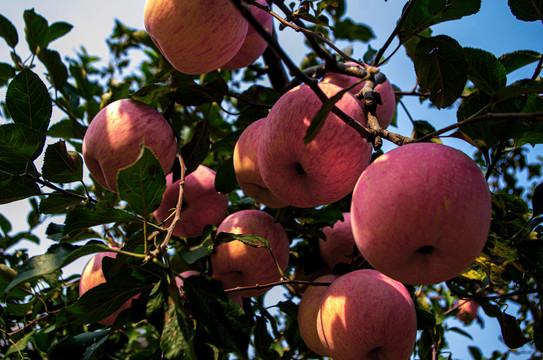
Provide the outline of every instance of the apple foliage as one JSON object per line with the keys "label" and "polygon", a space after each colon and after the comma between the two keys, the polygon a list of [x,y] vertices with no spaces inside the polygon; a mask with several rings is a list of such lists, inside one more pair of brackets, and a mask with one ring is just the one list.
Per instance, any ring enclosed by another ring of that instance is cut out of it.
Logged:
{"label": "apple foliage", "polygon": [[[157,208],[165,188],[160,165],[149,149],[144,147],[137,162],[118,173],[119,194],[112,193],[84,175],[81,142],[89,122],[105,104],[128,97],[149,104],[163,113],[179,137],[179,154],[189,174],[201,163],[216,171],[215,189],[229,195],[229,212],[258,208],[257,202],[243,195],[235,179],[232,155],[237,138],[248,125],[264,116],[283,93],[302,82],[311,83],[327,70],[346,72],[341,63],[351,60],[348,51],[335,48],[334,40],[371,42],[375,37],[370,26],[351,20],[345,0],[267,1],[283,20],[274,24],[278,30],[304,32],[309,51],[301,64],[294,64],[272,35],[262,61],[238,71],[219,70],[199,75],[186,75],[172,69],[144,30],[134,29],[117,22],[107,42],[112,55],[107,67],[97,66],[98,59],[82,47],[75,57],[65,57],[51,47],[55,40],[69,33],[72,26],[65,22],[50,23],[32,9],[24,11],[25,39],[31,55],[26,61],[19,56],[22,40],[10,20],[0,14],[0,36],[10,49],[12,63],[0,63],[0,86],[7,90],[0,112],[0,204],[27,199],[32,207],[27,217],[28,229],[14,234],[11,214],[0,214],[0,315],[0,351],[6,359],[98,359],[193,359],[260,358],[264,359],[319,358],[302,342],[295,317],[304,281],[325,266],[317,250],[323,227],[333,225],[349,207],[349,196],[332,204],[315,208],[263,208],[284,226],[292,242],[289,267],[284,279],[275,284],[257,284],[255,288],[282,287],[286,297],[270,308],[263,303],[266,296],[244,299],[242,308],[231,299],[219,283],[208,276],[216,226],[210,226],[197,238],[171,238],[150,214]],[[543,185],[532,188],[518,180],[517,173],[527,172],[529,179],[541,178],[541,163],[530,163],[526,155],[531,146],[543,143],[542,54],[534,50],[516,49],[499,56],[482,49],[465,47],[449,35],[432,35],[432,26],[446,21],[461,24],[464,17],[477,15],[481,0],[408,0],[392,34],[385,44],[371,43],[362,60],[386,68],[385,54],[391,54],[390,44],[397,38],[411,60],[419,84],[414,92],[396,88],[397,99],[412,95],[438,109],[458,105],[457,123],[444,128],[436,121],[413,121],[412,137],[395,133],[395,120],[391,129],[366,128],[358,130],[378,147],[383,140],[400,145],[410,141],[439,141],[445,134],[465,140],[474,152],[473,157],[484,171],[492,193],[493,211],[491,230],[485,249],[470,268],[453,280],[437,285],[409,288],[416,304],[419,330],[414,356],[421,359],[452,359],[446,336],[453,331],[470,338],[470,333],[445,321],[458,312],[457,299],[476,299],[484,313],[499,324],[507,351],[495,351],[490,359],[505,359],[520,347],[534,359],[540,359],[543,348],[543,319],[540,296],[543,291]],[[77,289],[79,274],[63,276],[62,269],[83,256],[111,250],[108,245],[125,244],[117,257],[101,263],[107,281],[79,297]],[[542,1],[508,0],[509,8],[518,21],[543,21]],[[20,241],[42,242],[40,228],[54,244],[43,254],[30,258]],[[140,293],[130,308],[122,312],[110,328],[95,323]],[[334,272],[338,275],[369,266],[354,255],[353,263],[336,265]],[[533,76],[509,84],[506,78],[512,71],[526,67],[534,69]],[[184,279],[183,292],[175,288],[175,275],[191,268],[205,275]],[[316,133],[337,99],[324,103],[311,128]],[[270,246],[259,238],[224,235],[221,242],[237,239],[256,247]],[[231,0],[251,22],[243,0]],[[474,359],[484,358],[477,347],[469,348]],[[184,175],[179,163],[173,169],[174,179]],[[137,64],[132,60],[135,53],[143,59]],[[53,120],[53,108],[63,115]],[[507,309],[514,304],[519,313]]]}

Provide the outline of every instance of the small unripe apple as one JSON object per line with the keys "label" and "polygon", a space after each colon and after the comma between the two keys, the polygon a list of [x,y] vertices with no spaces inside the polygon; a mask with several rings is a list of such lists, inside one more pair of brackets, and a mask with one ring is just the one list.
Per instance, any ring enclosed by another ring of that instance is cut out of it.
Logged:
{"label": "small unripe apple", "polygon": [[466,326],[470,324],[477,318],[479,305],[478,301],[472,300],[459,300],[460,304],[458,306],[458,313],[456,314],[456,318],[463,322]]}
{"label": "small unripe apple", "polygon": [[[323,345],[319,337],[317,329],[317,316],[323,294],[328,290],[328,286],[317,285],[319,286],[309,285],[303,295],[299,304],[297,317],[300,334],[306,345],[314,352],[322,356],[330,356],[330,352],[327,347]],[[331,283],[340,276],[331,274],[329,275],[321,276],[314,280],[314,282]]]}
{"label": "small unripe apple", "polygon": [[[217,234],[223,232],[237,234],[255,235],[269,241],[273,257],[268,249],[260,247],[252,247],[238,240],[234,240],[215,247],[210,259],[214,278],[220,281],[225,289],[248,286],[261,285],[281,280],[281,274],[279,268],[284,272],[288,264],[290,249],[289,239],[282,225],[276,222],[270,214],[260,210],[240,210],[226,217],[217,229]],[[253,289],[236,292],[239,296],[246,297],[260,296],[270,289]],[[273,260],[275,256],[277,263]]]}
{"label": "small unripe apple", "polygon": [[[201,164],[197,169],[185,177],[183,196],[180,218],[175,227],[173,234],[180,237],[194,237],[202,235],[206,224],[217,225],[226,217],[228,208],[228,195],[218,193],[215,188],[214,182],[216,173],[211,169]],[[161,222],[168,218],[175,209],[177,205],[180,188],[180,180],[172,183],[173,174],[166,175],[166,183],[167,187],[164,193],[162,202],[159,207],[154,213],[156,220]],[[165,223],[166,228],[172,223],[173,219],[169,218]]]}
{"label": "small unripe apple", "polygon": [[[118,253],[112,252],[102,252],[93,256],[85,266],[80,279],[79,286],[79,296],[81,296],[89,290],[107,281],[102,271],[102,260],[106,257],[115,258]],[[132,300],[138,297],[136,296],[124,304],[116,311],[97,323],[108,326],[112,326],[119,313],[125,309],[130,308]]]}
{"label": "small unripe apple", "polygon": [[351,207],[352,227],[357,246],[362,256],[373,267],[386,275],[403,283],[414,285],[427,285],[449,280],[459,275],[474,261],[484,248],[489,233],[492,211],[491,196],[485,177],[475,162],[463,152],[449,146],[433,143],[415,143],[398,147],[379,157],[362,173],[353,193]]}
{"label": "small unripe apple", "polygon": [[323,228],[322,231],[325,235],[325,239],[319,237],[319,251],[322,258],[329,268],[332,269],[339,263],[351,263],[353,259],[349,257],[354,253],[357,249],[352,230],[351,221],[351,216],[350,212],[343,212],[343,221],[339,220],[332,227],[330,226]]}
{"label": "small unripe apple", "polygon": [[[249,24],[246,37],[241,47],[234,57],[229,62],[222,66],[222,69],[231,70],[243,68],[253,64],[264,52],[267,48],[268,44],[250,24]],[[253,15],[266,30],[271,33],[273,32],[273,18],[270,13],[255,6],[250,6],[250,10]],[[257,3],[267,6],[268,5],[266,0],[256,0]]]}
{"label": "small unripe apple", "polygon": [[289,205],[277,198],[266,186],[260,172],[258,162],[258,146],[261,132],[263,128],[266,119],[262,118],[252,123],[244,129],[235,146],[233,156],[233,161],[236,179],[240,187],[246,195],[267,206],[273,208],[279,208]]}
{"label": "small unripe apple", "polygon": [[144,9],[144,25],[149,35],[160,51],[176,70],[188,74],[202,74],[218,69],[232,59],[240,49],[245,39],[249,24],[229,0],[206,0],[204,4],[199,0],[147,0]]}
{"label": "small unripe apple", "polygon": [[[304,138],[311,123],[322,106],[322,102],[309,86],[304,84],[292,89],[283,95],[273,106],[262,129],[258,149],[258,164],[263,180],[272,193],[284,202],[294,206],[308,208],[332,203],[341,199],[351,192],[359,176],[371,161],[372,145],[355,130],[333,113],[328,115],[316,137],[304,146]],[[367,126],[367,118],[359,101],[350,93],[345,93],[335,106],[362,124]],[[325,95],[330,97],[341,91],[340,87],[332,84],[322,83],[318,85]]]}
{"label": "small unripe apple", "polygon": [[[383,128],[387,128],[390,124],[394,116],[396,108],[396,98],[394,89],[390,82],[386,78],[383,73],[379,72],[375,77],[376,85],[373,90],[379,93],[382,105],[377,105],[376,114],[379,124]],[[323,77],[322,81],[338,85],[344,88],[348,87],[361,80],[359,77],[331,72],[329,72]],[[349,90],[352,94],[358,94],[362,89],[365,83],[365,81]],[[348,62],[344,65],[362,68],[359,64],[352,62]]]}
{"label": "small unripe apple", "polygon": [[94,179],[102,186],[114,192],[117,192],[117,175],[120,170],[134,163],[140,155],[142,144],[150,148],[159,161],[165,173],[170,172],[176,157],[177,143],[173,130],[165,118],[153,107],[138,101],[127,99],[122,99],[109,104],[99,111],[92,120],[84,136],[82,147],[82,151],[85,163]]}
{"label": "small unripe apple", "polygon": [[383,359],[408,360],[415,346],[417,331],[417,320],[415,306],[407,289],[400,283],[374,270],[366,269],[351,272],[337,278],[323,294],[317,317],[317,330],[321,341],[330,352],[331,356],[334,360],[360,360]]}

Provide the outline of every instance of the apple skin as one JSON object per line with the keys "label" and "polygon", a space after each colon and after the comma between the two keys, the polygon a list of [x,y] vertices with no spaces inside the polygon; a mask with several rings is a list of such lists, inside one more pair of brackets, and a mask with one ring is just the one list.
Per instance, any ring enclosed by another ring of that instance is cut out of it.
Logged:
{"label": "apple skin", "polygon": [[236,179],[240,187],[246,195],[267,206],[273,208],[279,208],[287,206],[288,204],[280,200],[267,188],[261,175],[258,163],[258,149],[260,134],[263,128],[266,118],[262,118],[252,123],[244,129],[235,146],[233,156],[233,161]]}
{"label": "apple skin", "polygon": [[351,207],[352,227],[357,246],[362,256],[376,269],[390,277],[406,284],[417,285],[427,285],[449,280],[457,276],[469,266],[483,250],[489,233],[492,209],[490,192],[484,176],[475,162],[461,151],[445,145],[430,143],[415,143],[399,147],[377,158],[361,175],[353,193]]}
{"label": "apple skin", "polygon": [[[277,266],[268,249],[251,247],[237,240],[233,240],[215,247],[210,259],[213,272],[213,277],[222,283],[224,289],[270,283],[280,280],[281,276]],[[271,249],[280,268],[284,272],[288,264],[290,252],[289,238],[281,224],[276,222],[272,216],[264,211],[251,209],[238,211],[226,217],[217,229],[217,235],[222,232],[252,235],[262,237],[270,243]],[[270,289],[236,291],[239,296],[250,297],[262,295]]]}
{"label": "apple skin", "polygon": [[338,278],[330,285],[323,295],[317,316],[317,331],[322,342],[328,349],[333,360],[359,360],[382,359],[408,360],[415,346],[417,331],[417,323],[415,306],[408,291],[401,283],[389,278],[375,270],[367,269],[353,271]]}
{"label": "apple skin", "polygon": [[[118,253],[112,252],[102,252],[93,256],[89,261],[84,268],[80,279],[79,288],[79,295],[80,297],[89,290],[101,284],[107,282],[102,271],[102,260],[106,257],[115,258]],[[112,326],[119,313],[125,309],[130,308],[132,300],[138,297],[135,296],[124,304],[116,311],[97,323],[108,326]]]}
{"label": "apple skin", "polygon": [[[319,337],[317,329],[317,316],[323,294],[329,289],[325,286],[313,286],[308,286],[303,295],[299,304],[297,317],[300,334],[306,345],[314,352],[322,356],[330,356],[330,352],[327,347],[323,345]],[[340,276],[331,274],[319,277],[313,281],[318,282],[329,282],[331,283]]]}
{"label": "apple skin", "polygon": [[329,268],[332,269],[339,263],[346,263],[350,264],[353,260],[347,256],[351,256],[356,248],[356,245],[351,224],[351,217],[350,212],[344,212],[343,215],[344,221],[339,220],[331,227],[329,226],[321,229],[327,239],[320,238],[318,243],[320,255]]}
{"label": "apple skin", "polygon": [[[359,176],[371,161],[372,145],[363,138],[352,128],[333,113],[329,115],[315,139],[305,146],[303,139],[311,122],[322,105],[321,101],[308,85],[303,84],[285,93],[273,106],[262,129],[258,151],[258,163],[263,180],[270,191],[283,201],[296,207],[309,208],[332,203],[341,199],[351,192]],[[346,93],[335,105],[361,124],[367,125],[367,118],[359,101],[351,93]],[[319,87],[329,98],[342,89],[334,84],[320,83]]]}
{"label": "apple skin", "polygon": [[[382,105],[377,105],[376,114],[380,126],[384,129],[390,125],[394,116],[396,108],[396,98],[394,89],[389,80],[386,80],[381,72],[381,75],[377,75],[377,81],[380,76],[383,81],[375,86],[374,91],[379,92],[381,99]],[[360,78],[353,76],[331,72],[329,72],[323,77],[322,82],[335,84],[343,88],[348,87],[360,80]],[[356,95],[361,91],[365,83],[365,81],[350,90],[350,92]],[[346,62],[344,65],[358,67],[362,67],[358,64],[353,62]]]}
{"label": "apple skin", "polygon": [[229,0],[206,0],[204,7],[200,0],[147,0],[144,9],[144,25],[149,35],[160,51],[176,70],[186,74],[201,74],[216,70],[233,58],[241,47],[245,39],[248,28],[248,23]]}
{"label": "apple skin", "polygon": [[[269,44],[258,34],[258,32],[249,24],[246,37],[241,47],[234,57],[229,62],[222,66],[222,69],[231,70],[244,68],[254,63],[264,52]],[[250,10],[253,15],[266,30],[271,33],[273,32],[273,17],[267,12],[257,7],[251,5]],[[256,2],[264,6],[268,6],[267,0],[256,0]]]}
{"label": "apple skin", "polygon": [[464,325],[468,325],[472,323],[477,317],[478,313],[479,303],[474,300],[459,300],[460,304],[458,306],[458,312],[455,317],[464,323]]}
{"label": "apple skin", "polygon": [[112,102],[98,112],[87,129],[83,140],[82,149],[84,161],[92,176],[99,184],[113,192],[117,192],[117,175],[119,170],[132,164],[137,160],[141,152],[141,143],[150,148],[159,161],[165,173],[170,172],[175,160],[177,148],[177,142],[173,131],[166,119],[154,108],[138,101],[127,99],[123,99]]}
{"label": "apple skin", "polygon": [[[181,210],[180,218],[175,227],[173,234],[180,237],[196,237],[202,235],[205,227],[207,224],[217,225],[226,217],[228,208],[228,195],[218,193],[215,188],[214,182],[216,173],[211,169],[201,164],[197,169],[185,177],[185,181],[183,195],[183,202]],[[166,176],[166,181],[167,187],[164,193],[162,202],[154,213],[156,220],[161,222],[168,218],[177,205],[180,187],[179,187],[180,179],[172,184],[172,179],[173,175],[171,173]],[[174,219],[170,218],[163,226],[168,227]]]}

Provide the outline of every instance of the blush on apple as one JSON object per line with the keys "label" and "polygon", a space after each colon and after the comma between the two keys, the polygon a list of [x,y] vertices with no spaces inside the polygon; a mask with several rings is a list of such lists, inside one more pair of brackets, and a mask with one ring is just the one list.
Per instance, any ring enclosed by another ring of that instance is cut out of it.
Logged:
{"label": "blush on apple", "polygon": [[353,259],[349,257],[354,253],[357,249],[352,230],[351,221],[351,216],[350,212],[343,212],[343,221],[339,220],[331,227],[329,226],[322,229],[326,239],[319,238],[318,246],[320,255],[329,268],[332,269],[339,263],[351,263]]}

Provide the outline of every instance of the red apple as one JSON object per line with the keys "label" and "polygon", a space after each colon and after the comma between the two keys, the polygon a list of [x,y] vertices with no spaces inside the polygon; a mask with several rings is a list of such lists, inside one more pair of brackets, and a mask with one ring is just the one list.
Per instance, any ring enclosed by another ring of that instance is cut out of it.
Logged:
{"label": "red apple", "polygon": [[[215,188],[215,172],[206,166],[200,165],[197,169],[185,177],[185,181],[183,195],[183,201],[181,211],[180,218],[175,227],[173,234],[180,237],[194,237],[202,235],[205,227],[207,224],[217,225],[226,217],[228,208],[228,195],[218,193]],[[167,188],[163,195],[163,199],[159,207],[154,213],[156,220],[161,222],[168,218],[175,209],[178,201],[180,188],[179,186],[180,180],[172,183],[173,174],[168,174],[166,177]],[[165,224],[167,228],[173,220],[171,217]]]}
{"label": "red apple", "polygon": [[[268,44],[251,25],[249,25],[246,37],[241,47],[234,57],[229,62],[222,66],[223,69],[230,70],[238,69],[246,67],[254,63],[264,52],[267,48]],[[273,17],[266,11],[254,6],[250,6],[250,10],[253,15],[266,30],[271,33],[273,32]],[[267,6],[266,0],[256,0],[257,3]]]}
{"label": "red apple", "polygon": [[362,256],[376,269],[390,277],[407,284],[418,285],[434,284],[454,278],[467,268],[483,250],[489,233],[492,209],[490,193],[485,178],[476,163],[461,151],[445,145],[430,143],[415,143],[399,147],[377,158],[361,175],[353,193],[351,208],[352,224],[355,240]]}
{"label": "red apple", "polygon": [[351,216],[350,212],[344,212],[343,215],[344,221],[339,220],[331,227],[329,226],[322,229],[326,239],[320,238],[319,241],[319,251],[322,258],[329,268],[332,269],[339,263],[351,263],[353,259],[349,257],[357,250],[351,225]]}
{"label": "red apple", "polygon": [[267,206],[273,208],[279,208],[289,205],[279,199],[272,193],[267,188],[260,173],[258,162],[258,147],[260,134],[267,119],[263,118],[252,123],[242,132],[234,148],[233,159],[235,174],[238,183],[245,194],[257,201],[262,203]]}
{"label": "red apple", "polygon": [[248,28],[248,23],[229,0],[206,0],[205,4],[198,0],[147,0],[144,9],[144,25],[151,38],[164,56],[176,70],[188,74],[203,74],[217,69],[225,64],[233,58],[241,47],[245,39]]}
{"label": "red apple", "polygon": [[[224,232],[228,233],[252,235],[262,237],[270,243],[271,249],[276,260],[277,265],[268,249],[252,247],[236,240],[225,243],[215,247],[210,259],[214,278],[220,281],[225,289],[266,284],[280,280],[281,276],[278,267],[284,272],[288,264],[289,256],[289,239],[282,225],[276,222],[270,214],[260,210],[240,210],[226,217],[217,229],[217,234]],[[245,297],[260,296],[270,289],[253,289],[236,292],[240,296]]]}
{"label": "red apple", "polygon": [[459,300],[458,311],[456,318],[463,322],[466,326],[470,324],[477,318],[479,305],[478,301],[472,300]]}
{"label": "red apple", "polygon": [[[317,316],[323,294],[328,290],[328,286],[317,286],[309,285],[303,295],[299,304],[297,317],[300,334],[306,345],[314,352],[322,356],[330,356],[330,352],[326,346],[324,346],[319,337],[317,329]],[[331,283],[340,276],[331,274],[329,275],[322,276],[314,280],[316,282],[327,282]]]}
{"label": "red apple", "polygon": [[[93,256],[87,264],[84,269],[81,276],[79,286],[79,296],[81,296],[89,290],[101,284],[107,282],[102,271],[102,260],[106,257],[115,258],[118,253],[112,252],[102,252]],[[132,299],[124,304],[116,311],[97,323],[108,326],[112,326],[119,313],[125,309],[130,308]]]}
{"label": "red apple", "polygon": [[[379,92],[382,104],[377,106],[376,113],[379,123],[382,128],[387,128],[390,124],[394,116],[396,108],[396,98],[394,88],[382,73],[379,73],[375,76],[376,84],[374,91]],[[325,82],[335,84],[344,88],[348,87],[361,80],[360,78],[353,76],[331,72],[329,72],[323,77],[322,81]],[[352,88],[350,92],[357,95],[362,89],[365,83],[364,82]],[[352,62],[347,62],[345,65],[362,68],[359,64]]]}
{"label": "red apple", "polygon": [[[310,87],[304,84],[285,93],[273,106],[262,129],[258,151],[258,163],[263,180],[270,191],[283,201],[293,206],[309,208],[331,203],[340,200],[351,192],[359,176],[371,161],[372,145],[363,138],[352,128],[334,114],[330,113],[315,139],[305,146],[303,139],[310,124],[323,104]],[[335,105],[357,121],[366,126],[367,118],[360,103],[351,93],[346,93]],[[336,85],[323,83],[318,85],[329,98],[342,89]]]}
{"label": "red apple", "polygon": [[174,164],[177,148],[176,138],[172,129],[166,119],[154,108],[138,101],[127,99],[123,99],[111,103],[98,112],[91,122],[86,132],[83,140],[82,149],[84,160],[92,176],[99,184],[113,192],[117,192],[117,175],[119,170],[132,164],[137,160],[141,152],[141,143],[149,147],[159,161],[165,173],[169,172]]}
{"label": "red apple", "polygon": [[383,359],[408,360],[415,346],[417,331],[417,321],[415,307],[409,292],[402,284],[374,270],[365,269],[353,271],[338,278],[330,285],[323,295],[317,317],[317,331],[322,342],[328,349],[333,360],[358,360]]}

